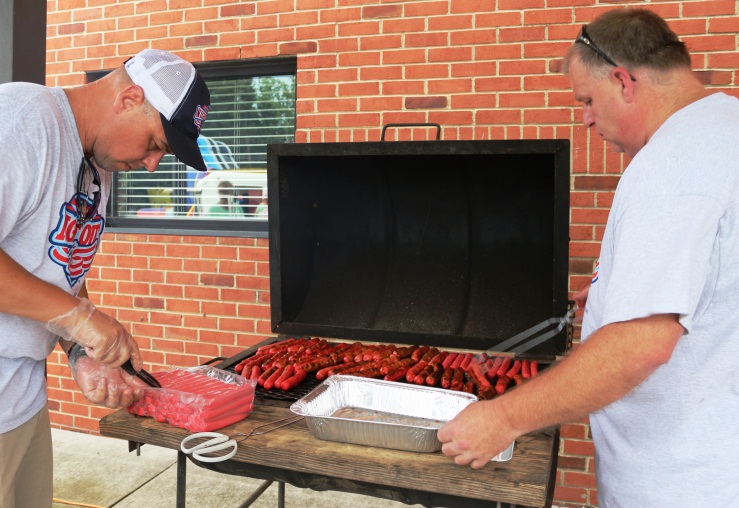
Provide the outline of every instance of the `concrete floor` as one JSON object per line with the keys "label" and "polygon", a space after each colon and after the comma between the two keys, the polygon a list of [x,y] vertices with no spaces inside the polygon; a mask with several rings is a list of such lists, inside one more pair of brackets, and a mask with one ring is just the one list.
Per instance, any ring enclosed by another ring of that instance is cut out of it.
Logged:
{"label": "concrete floor", "polygon": [[[149,445],[142,446],[140,456],[128,452],[128,442],[123,440],[56,429],[52,429],[54,448],[54,508],[86,507],[91,508],[173,508],[176,501],[176,451]],[[261,485],[262,481],[243,477],[220,474],[199,467],[188,461],[186,493],[187,507],[208,508],[238,508]],[[285,508],[399,508],[411,505],[359,495],[331,492],[319,492],[285,485]],[[255,508],[277,508],[277,484],[273,483],[251,506]]]}

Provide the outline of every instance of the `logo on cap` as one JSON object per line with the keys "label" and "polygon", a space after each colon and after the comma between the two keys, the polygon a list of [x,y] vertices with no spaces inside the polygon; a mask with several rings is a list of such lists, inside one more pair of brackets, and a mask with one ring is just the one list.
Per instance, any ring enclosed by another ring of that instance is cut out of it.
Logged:
{"label": "logo on cap", "polygon": [[197,105],[195,113],[193,119],[198,132],[200,132],[203,124],[205,122],[209,109],[209,105]]}

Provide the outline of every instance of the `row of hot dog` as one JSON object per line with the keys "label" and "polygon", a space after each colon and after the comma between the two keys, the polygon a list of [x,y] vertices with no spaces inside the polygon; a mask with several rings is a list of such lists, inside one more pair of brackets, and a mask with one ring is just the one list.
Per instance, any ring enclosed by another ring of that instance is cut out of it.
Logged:
{"label": "row of hot dog", "polygon": [[246,378],[255,379],[260,386],[268,390],[276,389],[287,390],[293,389],[305,380],[309,373],[314,373],[317,380],[321,381],[332,375],[341,374],[406,382],[474,393],[481,399],[488,399],[501,394],[510,386],[521,383],[526,379],[538,374],[539,362],[526,359],[516,359],[509,356],[489,357],[483,354],[444,351],[431,346],[402,346],[379,344],[367,345],[359,342],[349,343],[333,343],[317,338],[292,338],[260,347],[254,355],[243,360],[235,366],[235,371]]}

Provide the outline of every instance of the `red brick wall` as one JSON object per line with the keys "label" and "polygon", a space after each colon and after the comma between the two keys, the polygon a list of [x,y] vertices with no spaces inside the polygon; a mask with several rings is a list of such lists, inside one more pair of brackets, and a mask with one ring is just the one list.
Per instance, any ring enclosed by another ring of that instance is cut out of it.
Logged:
{"label": "red brick wall", "polygon": [[[230,1],[226,0],[156,0],[119,3],[113,0],[49,0],[48,5],[47,84],[69,86],[84,83],[84,71],[110,69],[145,46],[171,50],[194,62],[298,55],[296,142],[377,141],[383,124],[399,122],[437,122],[443,126],[443,140],[568,138],[572,140],[570,287],[574,292],[588,282],[618,177],[627,160],[605,149],[603,142],[580,125],[581,114],[572,96],[567,77],[559,73],[561,58],[582,26],[603,10],[626,5],[650,7],[666,17],[691,48],[696,71],[711,88],[738,95],[737,82],[739,18],[734,0],[628,2],[615,0],[291,0]],[[128,326],[144,348],[145,360],[152,366],[192,366],[214,356],[229,356],[269,335],[268,255],[264,239],[107,234],[88,281],[93,301]],[[555,501],[560,506],[597,506],[592,445],[588,421],[563,425]],[[49,362],[49,388],[54,426],[96,433],[98,419],[109,412],[85,403],[56,352]],[[426,139],[426,130],[397,130],[398,139]]]}

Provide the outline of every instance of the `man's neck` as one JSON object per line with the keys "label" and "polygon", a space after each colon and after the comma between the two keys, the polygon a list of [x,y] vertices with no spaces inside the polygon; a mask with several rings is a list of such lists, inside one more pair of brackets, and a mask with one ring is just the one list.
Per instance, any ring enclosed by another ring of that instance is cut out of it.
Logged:
{"label": "man's neck", "polygon": [[703,86],[692,71],[680,70],[661,76],[654,86],[652,96],[645,98],[650,103],[660,105],[656,108],[645,108],[647,116],[644,120],[646,125],[646,135],[645,145],[652,136],[672,115],[693,103],[706,97],[712,93]]}

